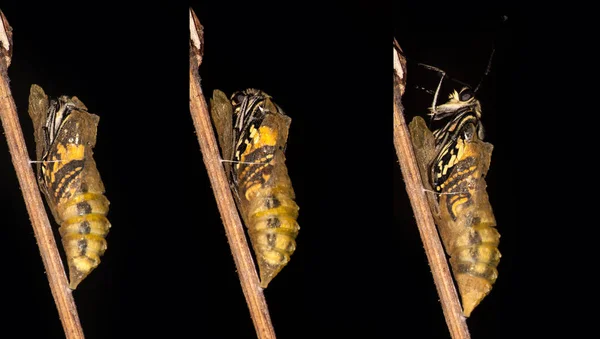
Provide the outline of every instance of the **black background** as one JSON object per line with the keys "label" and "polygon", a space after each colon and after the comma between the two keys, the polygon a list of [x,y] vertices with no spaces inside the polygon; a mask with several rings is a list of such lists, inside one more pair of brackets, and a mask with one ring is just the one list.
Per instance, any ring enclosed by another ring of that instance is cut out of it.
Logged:
{"label": "black background", "polygon": [[[596,59],[587,40],[596,34],[584,12],[588,9],[563,7],[528,9],[524,4],[510,8],[509,4],[452,2],[444,5],[426,3],[394,5],[394,34],[409,59],[408,86],[404,99],[407,121],[416,114],[425,115],[433,97],[415,86],[435,90],[440,75],[414,64],[420,62],[444,69],[449,76],[474,86],[478,84],[485,70],[493,47],[495,51],[490,72],[484,79],[477,95],[481,102],[487,141],[494,145],[490,169],[486,178],[490,200],[501,236],[499,249],[503,255],[498,266],[499,276],[491,292],[474,311],[467,322],[472,338],[504,338],[552,335],[572,337],[578,332],[585,333],[585,312],[580,312],[579,305],[590,303],[595,297],[585,285],[589,261],[585,259],[586,246],[581,243],[595,238],[596,229],[586,228],[596,207],[586,208],[583,191],[588,191],[586,163],[598,142],[590,140],[596,133],[586,131],[595,126],[589,103],[596,101],[597,90],[592,84],[598,73],[591,66]],[[394,220],[412,246],[413,261],[403,263],[410,266],[413,280],[407,279],[407,290],[419,291],[420,297],[414,297],[417,307],[410,315],[419,329],[418,338],[446,338],[447,334],[441,310],[424,256],[417,262],[419,236],[407,207],[394,210]],[[394,206],[408,206],[399,169],[394,168]],[[438,100],[443,102],[451,90],[462,88],[461,84],[446,79]]]}
{"label": "black background", "polygon": [[[473,338],[506,338],[515,333],[520,318],[513,318],[521,287],[517,281],[527,268],[518,264],[515,259],[524,254],[518,241],[520,229],[524,227],[518,220],[519,206],[518,162],[517,158],[519,142],[515,138],[519,125],[515,123],[524,113],[518,104],[519,98],[511,95],[515,83],[522,83],[522,74],[516,68],[519,64],[518,36],[526,33],[519,15],[506,9],[482,9],[462,7],[463,11],[428,11],[425,7],[414,6],[404,6],[400,12],[413,14],[394,17],[394,34],[408,59],[407,88],[403,101],[407,123],[416,115],[425,116],[433,101],[433,96],[420,88],[436,91],[441,75],[416,64],[421,63],[437,67],[445,71],[447,76],[442,84],[437,104],[445,103],[451,90],[460,90],[464,85],[447,77],[466,83],[474,88],[482,81],[481,85],[476,95],[482,106],[482,120],[485,130],[485,140],[494,145],[490,169],[486,177],[487,187],[501,237],[499,248],[503,256],[498,267],[499,276],[491,292],[473,312],[467,323]],[[448,336],[444,331],[445,323],[434,284],[427,282],[431,275],[424,253],[418,259],[405,263],[411,267],[414,280],[408,279],[409,289],[424,291],[414,317],[432,325],[422,327],[420,333],[423,338],[443,338]],[[418,244],[420,239],[417,227],[405,227],[415,224],[413,216],[405,211],[409,207],[399,166],[394,171],[394,205],[398,207],[394,211],[394,221],[414,244]],[[493,49],[494,53],[489,73],[484,77]]]}
{"label": "black background", "polygon": [[[272,4],[197,1],[191,4],[205,29],[205,55],[200,70],[203,91],[208,99],[216,88],[228,93],[253,86],[270,94],[292,119],[286,156],[288,168],[300,208],[298,246],[290,263],[264,291],[278,338],[356,337],[383,338],[394,337],[449,338],[448,332],[403,183],[392,141],[391,42],[394,35],[409,59],[406,118],[424,114],[433,97],[414,86],[435,90],[439,75],[410,63],[421,62],[442,68],[455,78],[475,86],[482,76],[494,45],[496,50],[491,70],[477,95],[482,103],[487,140],[495,145],[487,184],[501,235],[499,277],[492,291],[468,321],[473,338],[504,338],[514,333],[534,308],[534,301],[524,298],[531,261],[515,259],[526,256],[523,235],[523,192],[519,187],[518,135],[527,114],[513,88],[523,82],[526,26],[522,17],[510,11],[471,8],[467,11],[431,11],[425,6],[397,6],[387,2],[364,1],[349,5],[301,2]],[[26,109],[30,84],[37,83],[50,95],[77,95],[100,120],[95,158],[110,200],[108,248],[100,266],[73,292],[86,338],[126,338],[154,334],[169,337],[256,338],[235,269],[189,113],[188,50],[188,5],[123,7],[104,5],[6,5],[1,8],[14,30],[14,56],[8,73],[30,155],[34,155],[33,129]],[[60,338],[64,337],[8,151],[0,162],[3,215],[0,254],[5,260],[3,283],[9,291],[2,302],[9,311],[2,319],[4,331],[26,337]],[[446,80],[439,100],[445,100],[449,90],[460,85]]]}

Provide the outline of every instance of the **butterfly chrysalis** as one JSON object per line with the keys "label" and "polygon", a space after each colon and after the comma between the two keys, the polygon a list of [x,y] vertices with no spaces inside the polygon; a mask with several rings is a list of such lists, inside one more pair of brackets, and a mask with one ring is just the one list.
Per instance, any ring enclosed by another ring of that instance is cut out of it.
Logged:
{"label": "butterfly chrysalis", "polygon": [[431,133],[423,118],[416,116],[409,126],[412,140],[425,187],[435,193],[427,195],[430,206],[447,253],[450,257],[450,262],[462,299],[463,312],[468,318],[473,310],[490,291],[498,275],[497,266],[501,256],[498,248],[500,235],[495,227],[496,223],[486,189],[485,177],[489,168],[493,146],[489,143],[483,141],[483,128],[481,124],[481,105],[470,88],[466,87],[459,92],[454,91],[445,104],[438,106],[433,105],[430,112],[434,120],[449,118],[448,123]]}
{"label": "butterfly chrysalis", "polygon": [[266,288],[269,283],[289,261],[296,247],[295,239],[299,230],[297,220],[299,208],[294,200],[295,196],[285,163],[284,153],[291,119],[272,101],[270,96],[260,90],[249,89],[232,94],[230,99],[221,91],[215,89],[211,103],[211,115],[218,134],[225,167],[238,208],[247,227],[259,268],[262,288]]}
{"label": "butterfly chrysalis", "polygon": [[95,145],[97,128],[99,117],[87,112],[86,106],[76,97],[61,96],[57,99],[49,101],[42,88],[34,84],[31,88],[29,100],[29,112],[34,124],[37,161],[37,177],[40,189],[43,193],[56,221],[60,226],[59,230],[68,263],[71,289],[75,289],[82,280],[98,266],[107,246],[105,238],[111,225],[106,217],[110,203],[104,195],[104,187],[94,161],[92,149]]}

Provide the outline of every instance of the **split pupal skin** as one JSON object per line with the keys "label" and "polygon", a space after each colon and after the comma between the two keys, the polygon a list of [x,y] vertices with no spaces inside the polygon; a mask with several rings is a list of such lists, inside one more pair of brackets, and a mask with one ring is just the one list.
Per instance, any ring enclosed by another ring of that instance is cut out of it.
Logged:
{"label": "split pupal skin", "polygon": [[55,100],[49,101],[42,88],[32,84],[29,100],[29,113],[34,123],[37,159],[37,176],[40,189],[43,193],[56,221],[60,226],[59,230],[68,263],[71,289],[75,289],[100,263],[100,259],[107,247],[106,238],[111,225],[106,217],[110,203],[104,195],[104,187],[94,161],[92,149],[95,145],[97,128],[99,117],[87,112],[86,106],[76,97],[62,96]]}
{"label": "split pupal skin", "polygon": [[[253,89],[233,93],[228,103],[224,101],[225,95],[219,91],[215,91],[211,105],[213,119],[217,128],[220,140],[231,140],[231,143],[221,141],[223,157],[229,156],[232,162],[226,167],[237,204],[248,230],[260,271],[261,285],[264,289],[289,261],[296,247],[296,239],[299,229],[297,221],[299,206],[294,202],[295,196],[285,163],[284,152],[291,120],[271,99],[266,93]],[[216,111],[231,112],[232,123],[217,122],[229,114]],[[226,137],[224,128],[217,125],[232,126],[233,134]]]}
{"label": "split pupal skin", "polygon": [[481,112],[479,102],[464,89],[460,93],[454,92],[447,103],[437,107],[436,114],[453,115],[451,120],[443,127],[431,133],[422,117],[415,117],[410,125],[411,135],[424,184],[435,193],[427,196],[443,242],[461,295],[464,315],[468,317],[474,309],[491,290],[498,275],[497,268],[501,255],[498,249],[500,235],[495,227],[496,223],[486,189],[485,176],[489,168],[493,146],[483,140],[483,131],[479,120]]}

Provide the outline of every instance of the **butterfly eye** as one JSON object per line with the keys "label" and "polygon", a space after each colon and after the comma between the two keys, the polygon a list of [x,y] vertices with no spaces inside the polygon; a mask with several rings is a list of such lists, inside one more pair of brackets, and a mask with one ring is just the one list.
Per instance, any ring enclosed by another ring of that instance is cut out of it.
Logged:
{"label": "butterfly eye", "polygon": [[236,92],[232,97],[232,104],[235,106],[240,105],[243,101],[246,96],[241,92]]}
{"label": "butterfly eye", "polygon": [[460,92],[460,101],[467,101],[471,99],[474,95],[473,91],[470,89],[466,88]]}

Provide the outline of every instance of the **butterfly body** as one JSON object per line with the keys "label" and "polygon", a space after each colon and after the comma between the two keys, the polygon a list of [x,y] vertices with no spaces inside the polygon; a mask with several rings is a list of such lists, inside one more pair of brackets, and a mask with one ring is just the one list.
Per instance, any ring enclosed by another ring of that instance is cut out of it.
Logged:
{"label": "butterfly body", "polygon": [[70,278],[70,288],[75,289],[82,280],[98,266],[107,246],[105,239],[111,226],[106,216],[108,212],[109,202],[104,195],[104,187],[94,161],[92,149],[95,145],[98,120],[98,116],[88,113],[84,104],[76,97],[61,96],[56,100],[50,101],[40,86],[32,85],[29,103],[29,113],[34,123],[38,163],[37,168],[38,185],[43,193],[56,221],[60,226],[59,231],[68,262]]}
{"label": "butterfly body", "polygon": [[450,257],[450,262],[462,299],[464,314],[468,317],[472,311],[491,290],[498,275],[497,268],[501,255],[498,249],[500,235],[496,229],[496,222],[486,189],[485,177],[489,168],[493,146],[483,140],[483,128],[480,122],[481,108],[479,101],[465,89],[451,94],[448,102],[431,110],[435,120],[450,117],[449,121],[441,128],[431,132],[421,117],[415,117],[410,125],[412,139],[424,183],[435,192],[428,199],[446,251]]}
{"label": "butterfly body", "polygon": [[299,229],[297,221],[299,206],[294,202],[295,196],[285,163],[284,153],[291,119],[285,115],[279,106],[272,102],[271,97],[259,90],[248,89],[233,94],[230,100],[221,91],[215,91],[211,105],[213,117],[218,132],[224,159],[232,161],[226,164],[226,168],[237,204],[249,234],[259,266],[262,287],[266,288],[269,283],[289,261],[296,247],[296,239]]}

